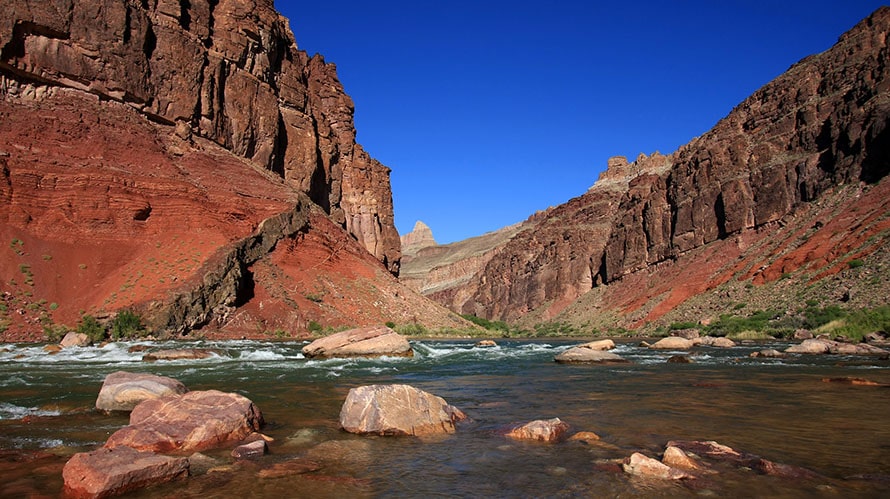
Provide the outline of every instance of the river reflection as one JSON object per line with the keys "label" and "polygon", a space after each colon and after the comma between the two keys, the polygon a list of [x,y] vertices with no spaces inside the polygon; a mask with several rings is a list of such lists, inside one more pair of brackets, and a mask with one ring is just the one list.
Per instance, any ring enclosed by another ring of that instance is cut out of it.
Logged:
{"label": "river reflection", "polygon": [[[127,421],[125,416],[98,414],[91,409],[104,376],[119,369],[175,377],[192,389],[217,389],[241,393],[259,405],[268,423],[264,431],[275,439],[267,456],[259,461],[233,464],[226,449],[206,453],[228,467],[181,482],[139,491],[137,497],[560,497],[744,496],[749,497],[869,497],[890,494],[890,427],[887,423],[890,389],[822,382],[822,378],[852,376],[890,384],[890,363],[876,359],[834,356],[794,356],[781,360],[750,359],[747,354],[763,348],[785,349],[784,343],[745,345],[729,349],[700,347],[688,352],[693,364],[666,363],[668,357],[684,352],[657,352],[624,342],[614,351],[633,362],[624,366],[562,365],[553,362],[554,355],[578,342],[500,340],[495,348],[476,348],[473,341],[417,341],[415,358],[311,361],[299,354],[302,343],[257,342],[193,343],[162,346],[217,348],[221,355],[203,360],[145,363],[123,343],[46,355],[39,346],[10,346],[0,351],[0,469],[0,496],[39,494],[57,495],[62,486],[61,467],[70,454],[93,449]],[[338,411],[350,387],[376,383],[407,383],[445,398],[473,418],[453,435],[436,439],[359,437],[342,433],[337,426]],[[809,468],[825,478],[816,480],[791,480],[717,465],[720,473],[681,483],[644,482],[615,471],[615,462],[637,451],[658,458],[668,440],[712,440],[774,461]],[[558,416],[576,431],[592,431],[603,437],[600,446],[571,442],[549,445],[511,441],[501,435],[510,424]],[[318,472],[278,479],[258,479],[258,471],[272,464],[303,455],[324,465]]]}

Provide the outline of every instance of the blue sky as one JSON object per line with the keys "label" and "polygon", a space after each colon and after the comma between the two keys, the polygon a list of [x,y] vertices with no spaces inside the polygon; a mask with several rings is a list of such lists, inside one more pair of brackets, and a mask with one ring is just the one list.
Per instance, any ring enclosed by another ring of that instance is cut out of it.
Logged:
{"label": "blue sky", "polygon": [[387,1],[292,2],[277,0],[275,5],[289,20],[299,47],[337,65],[339,78],[355,103],[358,140],[371,155],[391,168],[396,227],[404,235],[419,219],[430,225],[439,244],[464,239],[524,220],[533,213],[583,194],[595,181],[611,155],[635,157],[642,152],[670,152],[709,129],[739,102],[805,56],[827,50],[839,36],[882,4],[867,0],[677,1],[602,2],[590,1]]}

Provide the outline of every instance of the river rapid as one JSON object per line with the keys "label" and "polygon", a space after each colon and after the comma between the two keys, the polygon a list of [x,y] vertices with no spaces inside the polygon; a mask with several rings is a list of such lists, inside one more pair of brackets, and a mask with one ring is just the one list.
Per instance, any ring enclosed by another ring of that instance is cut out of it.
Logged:
{"label": "river rapid", "polygon": [[[0,345],[0,496],[58,495],[62,488],[61,468],[70,455],[100,447],[111,433],[128,423],[126,414],[103,415],[93,409],[104,376],[119,369],[175,377],[192,390],[215,389],[240,393],[258,405],[267,423],[263,432],[272,437],[269,455],[256,461],[233,463],[228,448],[205,453],[219,460],[218,470],[134,493],[134,497],[643,497],[709,496],[736,497],[877,497],[890,495],[890,392],[888,388],[823,382],[824,378],[859,377],[890,385],[890,362],[876,358],[836,356],[790,356],[785,359],[751,359],[749,353],[766,348],[785,349],[788,342],[753,343],[726,349],[698,347],[688,352],[655,351],[638,346],[637,341],[620,343],[614,351],[632,362],[624,365],[566,365],[554,363],[554,356],[579,341],[497,340],[497,347],[477,347],[472,340],[413,341],[414,358],[307,360],[299,351],[305,343],[248,341],[152,343],[151,348],[213,348],[219,354],[202,360],[142,362],[143,352],[129,352],[134,343],[113,343],[100,347],[71,348],[49,356],[40,345]],[[359,437],[338,429],[339,410],[350,388],[363,385],[405,383],[435,394],[466,412],[472,421],[459,424],[457,434],[433,439],[406,437]],[[642,481],[617,471],[616,461],[637,451],[658,458],[669,440],[710,440],[781,463],[804,467],[821,475],[820,479],[804,480],[761,475],[751,470],[714,467],[719,472],[681,482]],[[502,435],[512,424],[559,417],[577,431],[593,431],[602,437],[599,445],[574,442],[546,444],[511,441]],[[324,467],[316,472],[275,479],[260,479],[257,472],[270,464],[301,456],[320,461]],[[672,355],[688,355],[693,364],[667,363]]]}

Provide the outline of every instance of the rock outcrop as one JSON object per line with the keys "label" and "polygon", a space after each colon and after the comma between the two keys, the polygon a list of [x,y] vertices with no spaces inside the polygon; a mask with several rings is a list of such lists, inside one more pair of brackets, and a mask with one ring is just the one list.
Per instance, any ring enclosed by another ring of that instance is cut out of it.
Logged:
{"label": "rock outcrop", "polygon": [[404,235],[400,236],[401,250],[404,257],[416,255],[420,250],[437,245],[430,227],[418,219],[412,231]]}
{"label": "rock outcrop", "polygon": [[134,373],[119,371],[107,375],[104,380],[95,404],[98,410],[107,412],[114,411],[131,411],[140,403],[146,400],[183,394],[189,391],[184,384],[172,378],[142,373]]}
{"label": "rock outcrop", "polygon": [[138,450],[163,453],[168,452],[189,452],[218,447],[229,442],[236,442],[260,429],[263,423],[262,413],[250,400],[238,394],[210,390],[206,391],[194,391],[181,395],[147,400],[136,406],[130,414],[130,424],[112,434],[104,445],[110,449],[125,446]]}
{"label": "rock outcrop", "polygon": [[881,8],[841,37],[831,50],[806,58],[747,98],[708,132],[669,155],[642,156],[630,164],[625,158],[612,158],[599,181],[586,193],[546,212],[540,220],[515,234],[463,287],[454,288],[446,298],[428,294],[458,312],[533,325],[538,321],[567,320],[579,323],[613,313],[622,317],[618,325],[632,328],[656,320],[688,300],[735,279],[757,285],[772,282],[801,268],[818,280],[841,271],[849,260],[879,252],[886,237],[887,182],[882,181],[890,170],[890,91],[887,38],[890,27],[890,8]]}
{"label": "rock outcrop", "polygon": [[302,354],[308,358],[359,357],[372,357],[389,356],[408,357],[413,356],[413,351],[407,339],[386,326],[372,326],[370,327],[352,329],[333,334],[316,340],[302,348]]}
{"label": "rock outcrop", "polygon": [[440,397],[407,385],[371,385],[351,389],[341,409],[340,416],[340,425],[346,432],[362,434],[419,436],[454,433],[456,422],[466,419],[466,415]]}
{"label": "rock outcrop", "polygon": [[200,135],[276,174],[307,195],[394,272],[399,270],[399,240],[394,226],[388,169],[372,158],[355,142],[352,101],[345,93],[333,65],[299,50],[286,20],[275,11],[271,0],[237,0],[140,3],[69,0],[57,3],[23,0],[0,12],[0,34],[2,89],[7,96],[41,98],[54,87],[71,88],[130,106],[155,122],[170,126],[182,138]]}

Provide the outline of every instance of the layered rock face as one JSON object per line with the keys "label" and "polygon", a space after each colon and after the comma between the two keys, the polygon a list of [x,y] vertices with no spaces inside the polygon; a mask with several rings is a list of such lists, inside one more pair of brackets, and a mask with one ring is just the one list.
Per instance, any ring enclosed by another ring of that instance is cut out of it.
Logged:
{"label": "layered rock face", "polygon": [[415,255],[421,250],[425,248],[437,245],[430,227],[418,219],[412,231],[400,237],[401,249],[404,256],[411,256]]}
{"label": "layered rock face", "polygon": [[168,0],[137,3],[115,0],[100,2],[69,0],[55,2],[21,0],[0,11],[0,89],[6,95],[42,98],[51,87],[68,87],[95,95],[102,99],[125,103],[158,123],[174,126],[180,137],[200,136],[208,139],[278,175],[311,198],[393,272],[398,271],[400,257],[398,235],[394,227],[388,168],[373,159],[355,142],[352,101],[344,92],[333,65],[298,50],[286,19],[275,12],[271,0],[195,0],[187,3]]}
{"label": "layered rock face", "polygon": [[0,10],[0,238],[3,242],[0,338],[9,341],[41,341],[53,328],[72,329],[84,313],[103,319],[122,309],[135,310],[153,334],[183,334],[196,329],[219,337],[308,336],[310,326],[335,327],[417,322],[430,327],[465,325],[461,319],[399,284],[394,276],[400,265],[399,239],[393,225],[389,170],[372,159],[354,140],[353,105],[337,79],[334,66],[298,50],[287,25],[267,1],[34,2],[22,0]]}
{"label": "layered rock face", "polygon": [[[656,153],[630,162],[623,158],[610,158],[607,170],[587,193],[551,210],[503,244],[478,272],[444,296],[430,295],[454,310],[494,319],[531,323],[562,317],[614,313],[630,319],[623,325],[631,327],[664,314],[686,300],[736,278],[760,284],[805,267],[818,281],[852,258],[860,258],[880,249],[886,230],[885,177],[890,169],[890,82],[886,39],[890,24],[890,9],[882,8],[841,37],[833,49],[805,59],[744,101],[707,133],[667,156]],[[842,189],[847,184],[857,193]]]}

